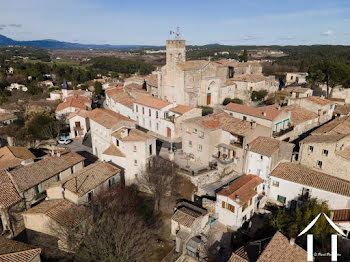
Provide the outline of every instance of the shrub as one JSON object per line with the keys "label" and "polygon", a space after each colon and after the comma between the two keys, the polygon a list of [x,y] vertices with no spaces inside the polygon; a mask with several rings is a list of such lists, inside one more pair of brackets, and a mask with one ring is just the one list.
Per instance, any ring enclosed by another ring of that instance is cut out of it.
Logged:
{"label": "shrub", "polygon": [[226,105],[230,103],[243,104],[243,101],[241,99],[235,98],[233,99],[229,98],[225,98],[223,102],[223,105]]}
{"label": "shrub", "polygon": [[213,108],[208,106],[201,106],[202,110],[202,116],[205,116],[213,113]]}
{"label": "shrub", "polygon": [[261,101],[265,98],[268,93],[267,90],[261,90],[259,91],[253,91],[251,95],[252,102],[253,101]]}

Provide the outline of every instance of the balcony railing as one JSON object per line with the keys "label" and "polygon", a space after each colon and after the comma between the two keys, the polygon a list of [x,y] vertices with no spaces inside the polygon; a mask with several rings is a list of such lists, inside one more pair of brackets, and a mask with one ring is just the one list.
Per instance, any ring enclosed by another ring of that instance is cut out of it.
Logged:
{"label": "balcony railing", "polygon": [[282,136],[287,133],[293,130],[294,128],[294,126],[290,126],[292,127],[288,127],[287,129],[280,130],[279,132],[275,132],[274,130],[273,134],[273,137],[278,137]]}
{"label": "balcony railing", "polygon": [[226,165],[226,164],[237,163],[237,158],[233,157],[235,158],[223,158],[222,156],[218,157],[218,155],[214,155],[216,154],[212,155],[212,157],[216,159],[219,163]]}

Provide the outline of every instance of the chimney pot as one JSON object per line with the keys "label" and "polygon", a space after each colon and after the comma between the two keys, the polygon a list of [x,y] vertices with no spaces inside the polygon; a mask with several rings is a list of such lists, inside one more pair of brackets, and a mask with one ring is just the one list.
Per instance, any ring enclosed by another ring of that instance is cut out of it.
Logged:
{"label": "chimney pot", "polygon": [[295,238],[290,238],[290,242],[289,240],[291,246],[293,246],[294,248],[295,244]]}

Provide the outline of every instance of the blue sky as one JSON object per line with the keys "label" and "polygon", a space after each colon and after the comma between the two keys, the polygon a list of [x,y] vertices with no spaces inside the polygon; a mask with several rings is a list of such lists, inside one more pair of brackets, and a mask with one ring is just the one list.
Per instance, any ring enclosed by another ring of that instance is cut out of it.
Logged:
{"label": "blue sky", "polygon": [[179,26],[182,32],[183,38],[187,40],[187,44],[205,44],[216,43],[238,45],[267,45],[276,44],[280,45],[297,44],[341,44],[350,45],[350,0],[202,0],[149,0],[145,1],[137,0],[41,0],[0,0],[1,11],[0,22],[0,34],[19,40],[53,39],[72,42],[104,44],[141,44],[162,45],[169,36],[169,31]]}

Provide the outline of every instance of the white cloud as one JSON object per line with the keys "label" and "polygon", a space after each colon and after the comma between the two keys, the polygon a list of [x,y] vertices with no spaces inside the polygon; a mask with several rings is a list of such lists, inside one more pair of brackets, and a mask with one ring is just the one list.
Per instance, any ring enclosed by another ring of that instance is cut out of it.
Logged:
{"label": "white cloud", "polygon": [[329,36],[334,34],[335,33],[331,30],[328,30],[324,32],[320,35],[325,36]]}

